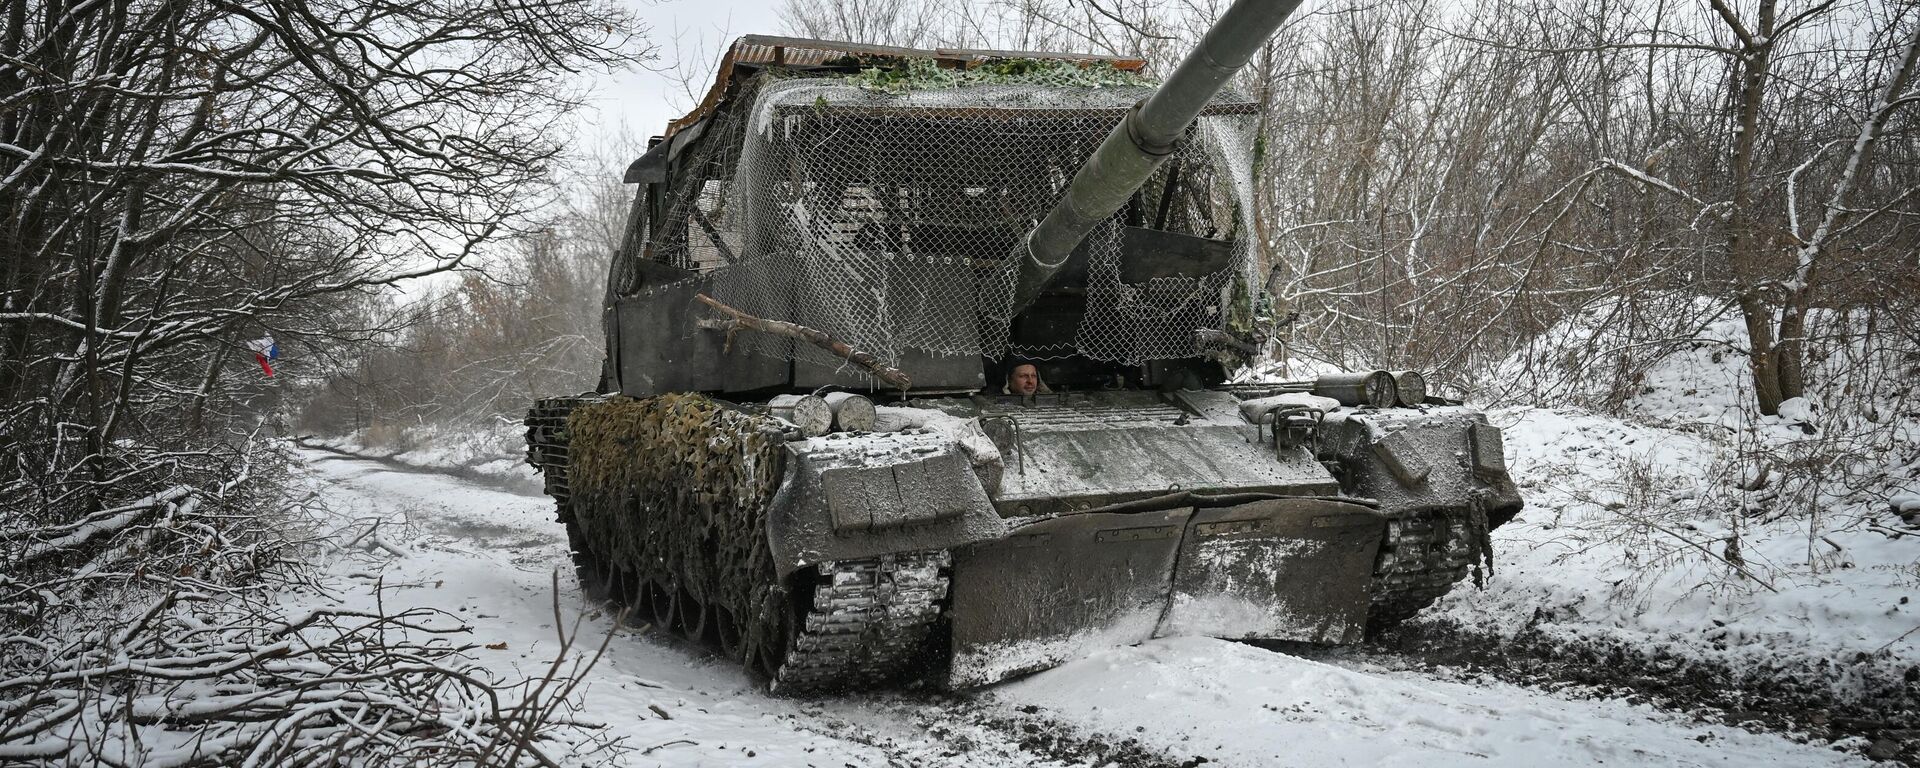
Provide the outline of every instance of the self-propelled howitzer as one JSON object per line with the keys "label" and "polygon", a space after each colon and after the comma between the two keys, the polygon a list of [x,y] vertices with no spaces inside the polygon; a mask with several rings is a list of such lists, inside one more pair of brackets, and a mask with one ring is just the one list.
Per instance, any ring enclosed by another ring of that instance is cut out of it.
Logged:
{"label": "self-propelled howitzer", "polygon": [[[897,48],[749,35],[733,44],[707,97],[626,170],[637,192],[604,305],[607,359],[598,393],[539,401],[527,419],[530,461],[544,473],[589,593],[632,607],[635,618],[697,639],[791,692],[873,686],[913,673],[968,687],[1047,667],[1097,647],[1181,634],[1346,644],[1425,607],[1486,559],[1486,532],[1521,506],[1503,461],[1499,432],[1475,411],[1427,398],[1416,373],[1365,372],[1269,386],[1225,385],[1226,372],[1260,350],[1271,322],[1249,222],[1251,106],[1221,88],[1293,6],[1241,0],[1157,90],[1143,77],[1141,60],[1081,55]],[[1026,364],[1040,374],[1032,392],[1008,378]]]}

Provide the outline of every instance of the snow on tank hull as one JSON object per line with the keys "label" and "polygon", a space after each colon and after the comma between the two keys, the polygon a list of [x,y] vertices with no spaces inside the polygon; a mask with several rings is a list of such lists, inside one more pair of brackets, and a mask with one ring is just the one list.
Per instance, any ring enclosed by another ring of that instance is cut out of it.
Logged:
{"label": "snow on tank hull", "polygon": [[1360,640],[1366,620],[1369,576],[1384,529],[1384,516],[1364,504],[1321,498],[1273,498],[1237,503],[1177,493],[1166,500],[1173,508],[1150,511],[1092,512],[1066,515],[1022,526],[1013,536],[960,549],[954,559],[950,684],[956,687],[979,685],[1054,666],[1101,649],[1170,636],[1208,636],[1232,639],[1270,639],[1336,644]]}
{"label": "snow on tank hull", "polygon": [[1100,648],[1175,634],[1342,644],[1360,639],[1366,622],[1369,575],[1387,517],[1366,503],[1340,498],[1338,482],[1303,447],[1282,447],[1242,417],[1232,394],[1205,391],[1121,392],[984,398],[967,401],[1002,455],[995,493],[996,506],[1016,524],[1008,536],[960,548],[954,555],[949,683],[958,686],[977,685],[1055,665]]}
{"label": "snow on tank hull", "polygon": [[[936,661],[948,686],[972,687],[1062,663],[1098,648],[1178,634],[1345,644],[1439,596],[1478,555],[1466,487],[1499,496],[1486,435],[1472,442],[1479,415],[1463,409],[1374,410],[1335,419],[1321,455],[1243,417],[1232,394],[1199,390],[1165,395],[1136,391],[1011,398],[938,398],[916,401],[923,408],[882,408],[882,431],[803,438],[774,417],[693,395],[544,402],[529,419],[530,457],[546,471],[580,561],[583,581],[657,625],[676,629],[753,668],[779,690],[798,692],[879,686]],[[1386,502],[1343,494],[1342,478],[1380,490],[1375,445],[1347,427],[1362,424],[1382,435],[1397,434],[1398,460],[1427,470],[1417,483],[1454,496],[1374,494]],[[1465,521],[1462,535],[1434,540],[1456,520]]]}

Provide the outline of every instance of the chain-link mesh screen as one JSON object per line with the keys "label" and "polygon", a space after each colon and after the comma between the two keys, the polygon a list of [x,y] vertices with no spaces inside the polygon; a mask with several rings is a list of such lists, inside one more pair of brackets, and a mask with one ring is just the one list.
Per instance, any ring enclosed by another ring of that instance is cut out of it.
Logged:
{"label": "chain-link mesh screen", "polygon": [[[1086,309],[1073,343],[1028,348],[1009,342],[1012,297],[1025,235],[1061,196],[1075,172],[1130,107],[1152,90],[1142,86],[1075,87],[1011,84],[972,85],[891,93],[853,85],[839,77],[779,78],[764,74],[744,83],[727,108],[714,113],[668,191],[666,214],[652,229],[651,258],[704,274],[716,299],[754,315],[812,326],[893,364],[912,352],[940,355],[1058,357],[1076,354],[1125,363],[1193,356],[1204,351],[1196,329],[1225,329],[1232,301],[1246,301],[1256,275],[1242,213],[1251,210],[1250,124],[1244,110],[1216,104],[1129,206],[1087,238]],[[1211,274],[1124,284],[1119,266],[1122,222],[1234,242],[1231,264]],[[748,334],[735,341],[749,351],[844,367],[826,352],[773,335]]]}

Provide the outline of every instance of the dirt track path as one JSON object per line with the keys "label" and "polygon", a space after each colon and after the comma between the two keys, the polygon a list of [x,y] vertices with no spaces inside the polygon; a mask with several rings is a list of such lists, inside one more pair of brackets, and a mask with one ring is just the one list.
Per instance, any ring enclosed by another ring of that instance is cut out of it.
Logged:
{"label": "dirt track path", "polygon": [[[1166,765],[1369,765],[1400,761],[1421,765],[1851,765],[1861,760],[1821,747],[1710,725],[1619,700],[1581,701],[1498,683],[1458,682],[1355,660],[1314,661],[1241,644],[1198,638],[1175,638],[1110,651],[1033,677],[974,693],[895,692],[816,700],[767,697],[741,670],[670,638],[621,627],[601,664],[589,673],[579,717],[631,746],[625,765],[895,766]],[[382,538],[405,554],[385,555],[377,568],[339,563],[328,574],[340,600],[370,604],[379,585],[385,606],[418,605],[448,610],[474,627],[471,640],[497,647],[480,651],[482,665],[506,677],[538,675],[556,651],[554,573],[559,573],[558,611],[595,642],[612,628],[612,618],[582,598],[572,581],[562,534],[549,501],[463,479],[310,449],[304,453],[311,481],[340,516],[382,524]]]}

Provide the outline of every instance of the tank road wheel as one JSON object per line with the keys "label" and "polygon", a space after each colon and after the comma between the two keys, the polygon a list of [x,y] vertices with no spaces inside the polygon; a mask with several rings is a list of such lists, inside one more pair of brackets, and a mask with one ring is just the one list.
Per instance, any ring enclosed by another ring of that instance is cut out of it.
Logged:
{"label": "tank road wheel", "polygon": [[693,595],[685,586],[679,588],[675,603],[676,607],[676,622],[684,636],[696,643],[707,643],[703,602]]}
{"label": "tank road wheel", "polygon": [[786,658],[786,650],[795,625],[795,610],[784,591],[770,585],[759,587],[760,595],[750,634],[747,638],[746,667],[763,680],[773,681]]}
{"label": "tank road wheel", "polygon": [[679,590],[675,587],[651,579],[647,586],[649,597],[651,620],[658,630],[670,632],[677,628]]}
{"label": "tank road wheel", "polygon": [[596,557],[595,561],[598,590],[601,599],[616,607],[623,603],[619,593],[619,574],[616,566],[602,558]]}
{"label": "tank road wheel", "polygon": [[584,594],[589,600],[603,601],[608,598],[607,579],[602,563],[589,546],[587,539],[580,530],[577,523],[570,521],[566,523],[570,554],[575,567],[576,576]]}
{"label": "tank road wheel", "polygon": [[650,581],[637,573],[629,572],[628,579],[628,589],[629,601],[626,605],[628,625],[650,630],[653,625],[653,594],[650,588]]}
{"label": "tank road wheel", "polygon": [[718,650],[722,657],[734,661],[742,661],[742,647],[740,630],[731,612],[716,602],[703,604],[704,622],[712,643]]}
{"label": "tank road wheel", "polygon": [[630,616],[639,600],[638,593],[638,576],[630,569],[620,566],[615,566],[610,591],[610,595],[615,605],[621,612]]}
{"label": "tank road wheel", "polygon": [[616,611],[627,603],[622,592],[621,577],[621,570],[617,563],[605,558],[599,558],[599,590],[609,609]]}

